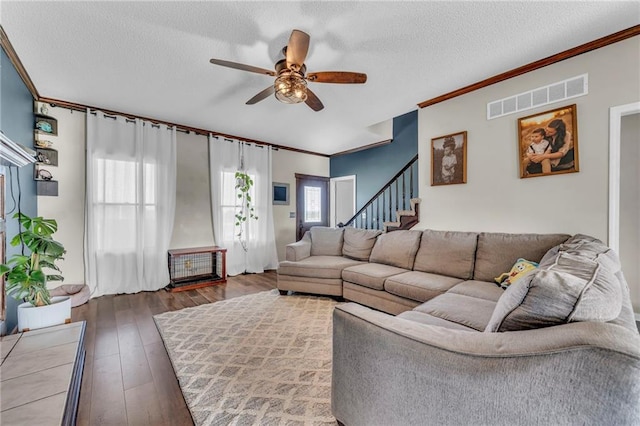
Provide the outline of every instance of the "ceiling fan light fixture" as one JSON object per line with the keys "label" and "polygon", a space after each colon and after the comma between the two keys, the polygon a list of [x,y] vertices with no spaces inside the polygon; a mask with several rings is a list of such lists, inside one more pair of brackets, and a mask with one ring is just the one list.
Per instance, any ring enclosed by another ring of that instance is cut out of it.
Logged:
{"label": "ceiling fan light fixture", "polygon": [[276,79],[274,84],[275,92],[275,97],[281,102],[289,104],[294,104],[306,101],[307,97],[307,82],[301,75],[295,72],[282,72]]}

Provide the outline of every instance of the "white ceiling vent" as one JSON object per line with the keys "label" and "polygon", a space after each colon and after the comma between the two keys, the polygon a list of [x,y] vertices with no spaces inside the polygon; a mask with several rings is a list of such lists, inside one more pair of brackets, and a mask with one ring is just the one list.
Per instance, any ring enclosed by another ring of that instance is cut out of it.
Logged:
{"label": "white ceiling vent", "polygon": [[584,74],[569,79],[538,88],[529,91],[491,102],[487,104],[487,119],[490,120],[510,114],[565,100],[581,96],[588,94],[588,74]]}

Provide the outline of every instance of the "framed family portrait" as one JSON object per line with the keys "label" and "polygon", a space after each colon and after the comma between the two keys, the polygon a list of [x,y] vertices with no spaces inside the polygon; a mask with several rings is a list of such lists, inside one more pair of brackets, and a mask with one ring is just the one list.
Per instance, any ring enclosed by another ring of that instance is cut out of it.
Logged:
{"label": "framed family portrait", "polygon": [[578,145],[576,104],[517,119],[518,121],[518,148],[520,168],[520,177],[524,178],[578,172]]}
{"label": "framed family portrait", "polygon": [[466,183],[467,155],[467,131],[455,133],[431,139],[431,186],[441,185],[458,184]]}

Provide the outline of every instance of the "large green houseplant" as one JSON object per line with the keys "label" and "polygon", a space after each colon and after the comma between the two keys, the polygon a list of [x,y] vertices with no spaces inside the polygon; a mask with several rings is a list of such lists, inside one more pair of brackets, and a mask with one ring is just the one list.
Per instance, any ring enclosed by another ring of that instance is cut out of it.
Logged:
{"label": "large green houseplant", "polygon": [[[43,271],[48,269],[60,272],[55,262],[63,258],[65,251],[64,246],[59,242],[54,240],[52,236],[57,230],[57,222],[52,219],[45,219],[41,217],[32,218],[22,213],[17,213],[12,217],[19,220],[20,232],[9,242],[13,246],[22,245],[22,254],[17,254],[11,257],[7,264],[0,264],[0,276],[6,275],[6,293],[16,299],[25,301],[36,307],[48,305],[52,302],[46,281],[62,281],[63,277],[58,274],[48,274]],[[29,250],[30,254],[25,254],[25,247]]]}

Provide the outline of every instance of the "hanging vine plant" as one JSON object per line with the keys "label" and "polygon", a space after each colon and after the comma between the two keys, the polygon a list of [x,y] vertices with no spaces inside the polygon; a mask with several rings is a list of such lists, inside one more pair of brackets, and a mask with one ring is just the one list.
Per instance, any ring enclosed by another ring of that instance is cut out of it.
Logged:
{"label": "hanging vine plant", "polygon": [[244,225],[249,219],[257,220],[258,216],[255,214],[255,210],[250,192],[254,182],[249,175],[238,170],[235,174],[236,183],[235,186],[237,197],[239,200],[239,205],[235,215],[235,226],[238,227],[238,232],[236,235],[240,241],[245,252],[247,251],[246,240],[243,239]]}

